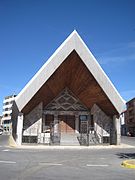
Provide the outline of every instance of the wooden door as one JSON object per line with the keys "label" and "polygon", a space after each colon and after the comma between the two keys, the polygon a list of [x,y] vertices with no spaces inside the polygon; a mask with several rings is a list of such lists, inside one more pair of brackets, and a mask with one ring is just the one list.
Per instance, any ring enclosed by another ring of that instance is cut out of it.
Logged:
{"label": "wooden door", "polygon": [[66,123],[67,127],[66,125],[66,131],[67,133],[71,133],[74,132],[75,128],[75,116],[67,115],[66,118]]}
{"label": "wooden door", "polygon": [[62,132],[66,132],[66,116],[62,115],[58,116],[59,120],[60,130]]}
{"label": "wooden door", "polygon": [[59,120],[60,128],[61,132],[66,133],[73,133],[75,130],[75,116],[69,115],[61,115],[59,116]]}

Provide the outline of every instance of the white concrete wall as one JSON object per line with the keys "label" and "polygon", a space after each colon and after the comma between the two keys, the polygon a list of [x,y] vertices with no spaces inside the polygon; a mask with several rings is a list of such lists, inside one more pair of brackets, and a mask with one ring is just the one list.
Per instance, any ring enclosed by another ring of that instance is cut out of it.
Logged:
{"label": "white concrete wall", "polygon": [[105,136],[108,137],[110,136],[110,130],[112,123],[110,122],[112,122],[111,118],[106,115],[96,104],[92,107],[91,112],[92,115],[93,113],[94,123],[94,129],[97,133],[97,135],[101,138]]}
{"label": "white concrete wall", "polygon": [[41,103],[35,107],[29,114],[25,115],[24,120],[24,128],[25,130],[23,131],[23,135],[26,136],[28,135],[35,136],[41,133],[42,123],[42,103]]}

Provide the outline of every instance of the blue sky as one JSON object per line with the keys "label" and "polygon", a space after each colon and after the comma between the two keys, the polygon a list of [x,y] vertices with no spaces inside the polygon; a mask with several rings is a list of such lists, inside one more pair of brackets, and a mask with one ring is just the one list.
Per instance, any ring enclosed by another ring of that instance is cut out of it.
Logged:
{"label": "blue sky", "polygon": [[20,91],[58,47],[74,29],[76,29],[93,54],[113,83],[121,95],[126,101],[134,97],[135,97],[135,25],[135,0],[0,0],[0,115],[2,111],[2,103],[4,96],[6,96],[14,93],[18,94]]}

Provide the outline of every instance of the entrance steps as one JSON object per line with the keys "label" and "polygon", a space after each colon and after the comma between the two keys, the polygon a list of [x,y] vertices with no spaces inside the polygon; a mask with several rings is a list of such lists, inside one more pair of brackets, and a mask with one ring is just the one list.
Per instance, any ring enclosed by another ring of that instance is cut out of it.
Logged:
{"label": "entrance steps", "polygon": [[61,133],[61,136],[60,145],[66,146],[64,145],[77,145],[75,146],[80,145],[78,139],[77,138],[78,134],[76,133]]}
{"label": "entrance steps", "polygon": [[[70,145],[75,146],[73,145],[77,146],[82,145],[86,145],[87,139],[86,133],[84,136],[83,135],[81,139],[78,137],[81,136],[77,133],[61,133],[61,136],[60,145],[66,146],[67,144],[67,146]],[[96,134],[90,133],[89,136],[89,145],[98,145],[99,143],[95,135]]]}

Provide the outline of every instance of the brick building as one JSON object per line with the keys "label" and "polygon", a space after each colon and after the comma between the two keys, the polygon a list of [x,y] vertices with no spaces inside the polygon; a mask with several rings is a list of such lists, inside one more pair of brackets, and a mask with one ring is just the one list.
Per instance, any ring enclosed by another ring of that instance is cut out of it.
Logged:
{"label": "brick building", "polygon": [[130,136],[135,136],[135,98],[132,99],[126,103],[127,109],[125,112],[125,122],[127,130],[128,133],[132,135]]}

